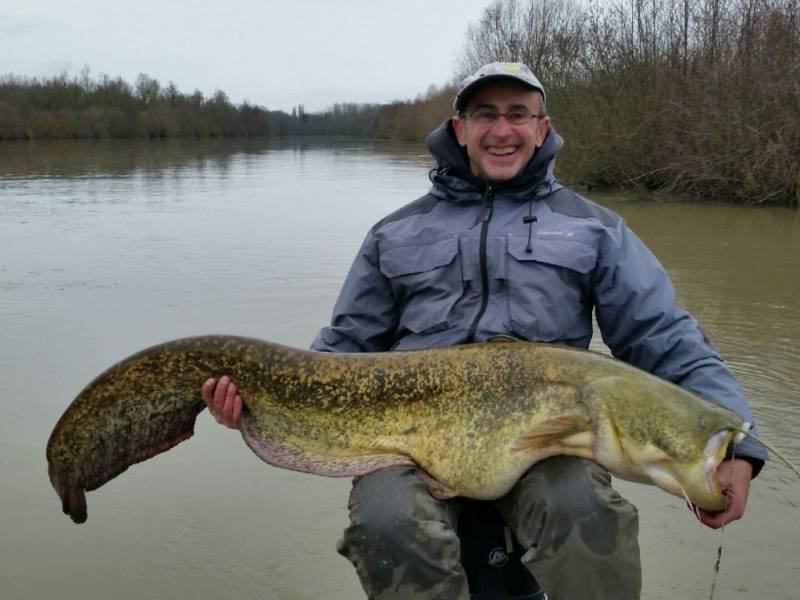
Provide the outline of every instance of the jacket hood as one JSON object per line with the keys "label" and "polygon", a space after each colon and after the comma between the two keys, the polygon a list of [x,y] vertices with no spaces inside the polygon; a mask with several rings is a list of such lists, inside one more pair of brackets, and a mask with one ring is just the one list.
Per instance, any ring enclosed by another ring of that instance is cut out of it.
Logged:
{"label": "jacket hood", "polygon": [[[449,118],[427,136],[426,143],[428,149],[436,161],[438,166],[431,178],[435,187],[443,188],[449,197],[481,193],[485,190],[487,182],[472,175],[466,149],[459,145],[452,123],[452,118]],[[551,125],[542,147],[538,148],[531,159],[518,175],[512,179],[495,185],[495,190],[515,194],[528,192],[543,185],[551,185],[555,183],[553,172],[555,157],[563,145],[563,140]]]}

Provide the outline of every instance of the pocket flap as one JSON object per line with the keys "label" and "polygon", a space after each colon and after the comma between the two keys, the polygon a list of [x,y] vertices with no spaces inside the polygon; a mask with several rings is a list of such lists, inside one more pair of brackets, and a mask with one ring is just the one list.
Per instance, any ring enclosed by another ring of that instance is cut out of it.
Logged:
{"label": "pocket flap", "polygon": [[566,268],[581,273],[587,273],[595,267],[597,260],[597,251],[590,246],[578,241],[535,238],[532,241],[532,252],[526,252],[527,239],[518,237],[510,237],[508,249],[510,255],[519,261],[535,261]]}
{"label": "pocket flap", "polygon": [[383,274],[390,278],[408,274],[424,272],[450,264],[454,260],[458,250],[458,241],[456,237],[429,244],[397,247],[383,252],[380,257],[380,269]]}

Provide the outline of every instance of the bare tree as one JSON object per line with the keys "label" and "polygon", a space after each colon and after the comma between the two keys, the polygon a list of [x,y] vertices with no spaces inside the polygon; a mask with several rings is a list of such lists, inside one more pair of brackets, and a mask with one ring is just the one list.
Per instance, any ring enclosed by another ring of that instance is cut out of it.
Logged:
{"label": "bare tree", "polygon": [[553,0],[497,0],[486,9],[480,21],[469,29],[460,64],[462,75],[495,60],[525,62],[537,73],[548,90],[550,113],[568,143],[559,163],[562,174],[593,185],[630,185],[718,196],[748,202],[779,201],[797,205],[800,191],[800,0],[612,0]]}

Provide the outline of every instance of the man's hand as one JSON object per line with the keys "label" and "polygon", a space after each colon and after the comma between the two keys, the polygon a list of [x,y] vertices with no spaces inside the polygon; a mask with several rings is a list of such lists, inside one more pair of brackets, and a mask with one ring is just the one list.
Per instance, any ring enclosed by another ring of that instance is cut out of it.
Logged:
{"label": "man's hand", "polygon": [[235,384],[227,376],[223,376],[218,380],[211,378],[205,381],[201,389],[203,399],[208,407],[209,411],[218,422],[230,428],[238,429],[241,421],[242,401]]}
{"label": "man's hand", "polygon": [[713,513],[698,509],[701,522],[714,529],[719,528],[726,524],[741,518],[744,513],[752,475],[752,465],[748,461],[740,459],[724,460],[718,468],[717,473],[721,487],[728,499],[728,506],[726,510]]}

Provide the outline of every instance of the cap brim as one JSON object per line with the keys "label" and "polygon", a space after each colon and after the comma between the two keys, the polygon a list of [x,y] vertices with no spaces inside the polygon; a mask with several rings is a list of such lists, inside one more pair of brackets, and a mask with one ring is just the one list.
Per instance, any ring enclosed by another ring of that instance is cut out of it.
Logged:
{"label": "cap brim", "polygon": [[508,74],[493,74],[480,77],[460,91],[456,97],[453,105],[455,110],[459,113],[463,109],[470,98],[473,95],[482,87],[490,83],[500,80],[507,80],[515,82],[532,90],[539,91],[544,97],[544,90],[540,87],[534,85],[518,77]]}

